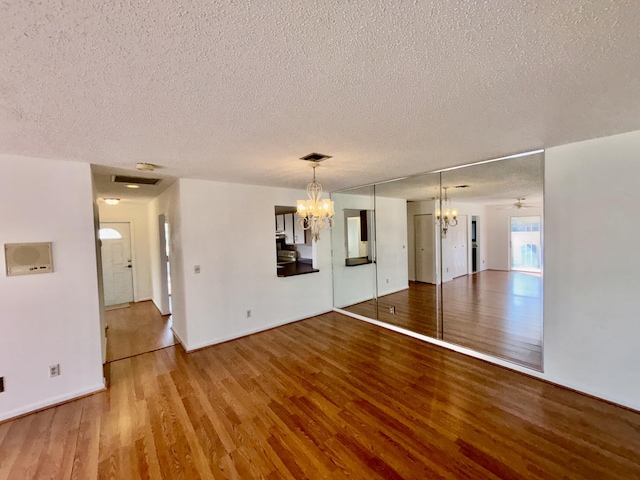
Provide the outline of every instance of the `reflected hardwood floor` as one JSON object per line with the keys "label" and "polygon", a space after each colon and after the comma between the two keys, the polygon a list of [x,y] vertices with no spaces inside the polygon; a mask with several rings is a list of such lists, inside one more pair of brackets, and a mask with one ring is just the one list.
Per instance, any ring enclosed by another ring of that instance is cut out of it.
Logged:
{"label": "reflected hardwood floor", "polygon": [[[438,315],[437,286],[411,281],[409,289],[379,298],[377,309],[375,301],[363,302],[343,309],[407,329],[411,331],[483,352],[538,370],[542,368],[542,283],[539,275],[527,273],[488,270],[457,278],[444,284],[443,291],[444,304],[442,329],[438,329]],[[389,313],[389,306],[395,306],[395,316]]]}
{"label": "reflected hardwood floor", "polygon": [[366,478],[371,479],[500,479],[623,479],[640,478],[640,414],[336,313],[330,313],[186,354],[179,345],[110,363],[112,386],[108,391],[0,425],[0,479],[135,479],[139,478],[240,479]]}
{"label": "reflected hardwood floor", "polygon": [[151,300],[131,304],[130,308],[125,308],[107,311],[105,319],[108,326],[107,333],[107,362],[113,361],[171,346],[178,343],[171,330],[171,316],[162,316]]}

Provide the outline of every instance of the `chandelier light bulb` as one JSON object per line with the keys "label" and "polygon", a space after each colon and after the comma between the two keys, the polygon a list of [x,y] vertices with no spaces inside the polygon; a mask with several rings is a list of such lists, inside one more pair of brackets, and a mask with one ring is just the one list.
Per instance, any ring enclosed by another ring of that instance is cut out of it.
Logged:
{"label": "chandelier light bulb", "polygon": [[311,232],[313,241],[319,240],[320,230],[325,229],[332,229],[334,222],[334,202],[329,199],[322,199],[323,190],[321,184],[316,181],[315,170],[318,165],[317,161],[311,164],[313,168],[313,181],[307,185],[307,192],[308,200],[297,200],[297,212],[299,216],[298,223],[300,227]]}
{"label": "chandelier light bulb", "polygon": [[448,197],[447,192],[448,187],[443,187],[444,194],[442,199],[435,198],[435,209],[436,225],[441,227],[442,238],[446,238],[449,227],[453,227],[457,225],[458,209],[451,206],[451,199]]}

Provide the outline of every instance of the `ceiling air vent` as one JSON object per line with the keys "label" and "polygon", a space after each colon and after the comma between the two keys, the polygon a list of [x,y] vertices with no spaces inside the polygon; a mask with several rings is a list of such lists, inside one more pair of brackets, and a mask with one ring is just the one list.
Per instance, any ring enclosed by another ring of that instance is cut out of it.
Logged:
{"label": "ceiling air vent", "polygon": [[320,162],[324,160],[332,157],[327,155],[314,152],[299,158],[306,161],[315,162]]}
{"label": "ceiling air vent", "polygon": [[111,180],[114,183],[138,184],[143,185],[156,185],[161,182],[162,179],[156,178],[151,178],[139,177],[120,175],[112,175]]}

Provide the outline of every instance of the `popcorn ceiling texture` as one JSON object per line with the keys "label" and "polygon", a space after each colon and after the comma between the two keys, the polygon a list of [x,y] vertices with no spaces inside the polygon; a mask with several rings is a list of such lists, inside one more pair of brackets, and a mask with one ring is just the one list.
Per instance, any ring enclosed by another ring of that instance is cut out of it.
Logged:
{"label": "popcorn ceiling texture", "polygon": [[88,162],[132,170],[137,161],[160,164],[164,175],[300,188],[311,179],[311,170],[297,158],[314,150],[334,156],[318,172],[319,181],[332,190],[523,151],[640,129],[640,2],[635,0],[477,1],[345,1],[263,2],[252,0],[176,1],[14,0],[0,2],[0,153]]}

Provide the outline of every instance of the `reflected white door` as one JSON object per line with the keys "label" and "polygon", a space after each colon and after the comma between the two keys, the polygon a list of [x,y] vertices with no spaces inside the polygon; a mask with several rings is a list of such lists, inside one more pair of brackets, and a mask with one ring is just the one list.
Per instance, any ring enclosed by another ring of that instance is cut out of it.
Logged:
{"label": "reflected white door", "polygon": [[359,247],[360,241],[360,217],[347,217],[347,228],[348,240],[347,244],[348,254],[348,258],[356,258],[361,256]]}
{"label": "reflected white door", "polygon": [[105,306],[121,304],[133,301],[132,260],[131,253],[130,226],[129,222],[106,222],[100,224],[100,233],[103,273],[103,285],[105,301]]}
{"label": "reflected white door", "polygon": [[449,227],[446,236],[442,241],[443,271],[443,281],[446,282],[468,273],[468,242],[467,215],[459,215],[457,218],[458,222],[455,227]]}
{"label": "reflected white door", "polygon": [[459,215],[457,226],[449,230],[452,234],[453,254],[453,278],[468,274],[468,243],[467,220],[467,215]]}
{"label": "reflected white door", "polygon": [[415,245],[415,273],[416,281],[428,283],[436,283],[435,274],[435,264],[434,231],[433,214],[425,214],[423,215],[414,215]]}

